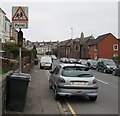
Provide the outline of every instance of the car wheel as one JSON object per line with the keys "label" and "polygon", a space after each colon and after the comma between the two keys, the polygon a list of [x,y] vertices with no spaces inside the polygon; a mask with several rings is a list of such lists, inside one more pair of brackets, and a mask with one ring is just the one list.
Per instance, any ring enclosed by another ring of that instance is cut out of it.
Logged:
{"label": "car wheel", "polygon": [[106,73],[107,71],[108,70],[104,69],[103,72]]}
{"label": "car wheel", "polygon": [[99,68],[97,68],[97,71],[99,71]]}
{"label": "car wheel", "polygon": [[40,69],[42,69],[41,63],[40,65]]}
{"label": "car wheel", "polygon": [[116,73],[115,70],[114,69],[112,73],[115,77]]}
{"label": "car wheel", "polygon": [[90,96],[89,95],[89,100],[92,101],[96,101],[97,97],[97,96],[92,97]]}
{"label": "car wheel", "polygon": [[52,85],[50,81],[49,82],[49,88],[52,89]]}
{"label": "car wheel", "polygon": [[58,95],[56,90],[54,90],[54,96],[55,100],[59,100],[59,95]]}

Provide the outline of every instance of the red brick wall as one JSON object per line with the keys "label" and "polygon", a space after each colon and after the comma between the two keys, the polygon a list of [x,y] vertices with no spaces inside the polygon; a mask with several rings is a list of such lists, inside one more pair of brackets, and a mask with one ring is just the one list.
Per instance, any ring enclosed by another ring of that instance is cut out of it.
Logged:
{"label": "red brick wall", "polygon": [[114,36],[110,35],[109,34],[106,38],[101,41],[98,45],[98,58],[112,58],[113,56],[113,54],[118,53],[118,51],[114,51],[113,49],[113,45],[116,44],[118,44],[118,40],[117,39],[116,40]]}
{"label": "red brick wall", "polygon": [[118,53],[120,56],[120,42],[119,40],[118,50],[119,49]]}
{"label": "red brick wall", "polygon": [[94,59],[94,54],[95,54],[94,50],[94,46],[89,46],[89,51],[90,59]]}

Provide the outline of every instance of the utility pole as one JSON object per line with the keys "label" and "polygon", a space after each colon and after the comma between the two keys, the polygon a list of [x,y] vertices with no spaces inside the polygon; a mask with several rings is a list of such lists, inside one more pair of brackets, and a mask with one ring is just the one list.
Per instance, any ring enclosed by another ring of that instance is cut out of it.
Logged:
{"label": "utility pole", "polygon": [[69,28],[71,29],[71,39],[73,39],[73,28]]}

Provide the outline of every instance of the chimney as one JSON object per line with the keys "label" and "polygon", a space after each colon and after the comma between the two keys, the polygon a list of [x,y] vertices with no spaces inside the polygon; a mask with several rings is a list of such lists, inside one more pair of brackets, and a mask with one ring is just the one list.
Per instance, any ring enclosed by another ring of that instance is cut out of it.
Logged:
{"label": "chimney", "polygon": [[84,39],[84,33],[82,31],[81,36],[81,37],[79,38]]}

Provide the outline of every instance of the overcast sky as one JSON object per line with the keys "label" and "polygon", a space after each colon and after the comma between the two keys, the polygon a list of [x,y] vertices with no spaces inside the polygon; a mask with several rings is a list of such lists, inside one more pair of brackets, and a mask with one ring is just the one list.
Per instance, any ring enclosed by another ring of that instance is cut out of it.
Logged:
{"label": "overcast sky", "polygon": [[[72,37],[71,30],[72,32],[71,28],[73,28],[73,38],[80,37],[81,32],[83,32],[85,37],[90,35],[92,34],[95,38],[99,36],[100,35],[107,33],[111,33],[118,38],[118,1],[116,0],[107,0],[103,2],[97,1],[98,0],[89,2],[85,0],[84,1],[76,0],[68,2],[67,0],[63,0],[66,2],[59,2],[59,0],[53,1],[48,2],[48,0],[44,0],[44,2],[41,0],[2,0],[2,4],[0,4],[0,6],[4,11],[5,12],[7,17],[11,20],[12,14],[12,6],[28,6],[29,10],[29,15],[28,19],[29,21],[28,25],[28,29],[22,29],[24,33],[24,37],[28,40],[33,41],[55,41],[59,40],[60,41],[64,40],[69,39]],[[30,2],[30,1],[34,1],[35,2]],[[20,1],[25,1],[23,2]]]}

